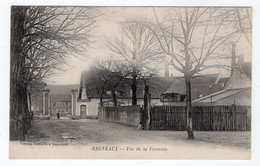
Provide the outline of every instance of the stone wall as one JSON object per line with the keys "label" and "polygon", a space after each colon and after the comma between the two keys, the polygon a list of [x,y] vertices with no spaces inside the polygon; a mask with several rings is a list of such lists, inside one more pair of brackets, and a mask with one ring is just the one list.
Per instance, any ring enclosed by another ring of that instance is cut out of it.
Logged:
{"label": "stone wall", "polygon": [[126,106],[108,107],[99,107],[98,115],[98,119],[101,121],[103,121],[117,123],[123,124],[131,126],[138,126],[136,125],[140,124],[140,115],[141,117],[140,110],[140,105],[137,105],[133,106]]}

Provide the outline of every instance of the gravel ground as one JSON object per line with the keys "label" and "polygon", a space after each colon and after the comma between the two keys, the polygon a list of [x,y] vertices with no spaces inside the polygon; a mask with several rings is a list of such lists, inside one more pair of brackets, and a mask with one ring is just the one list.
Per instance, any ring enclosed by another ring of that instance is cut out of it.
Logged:
{"label": "gravel ground", "polygon": [[133,144],[138,143],[142,144],[143,143],[178,143],[193,144],[202,145],[209,144],[222,146],[235,148],[250,149],[251,145],[251,132],[241,132],[235,131],[229,132],[211,131],[213,132],[199,131],[194,131],[195,140],[186,140],[187,134],[185,131],[151,131],[139,130],[135,127],[131,127],[123,125],[110,123],[106,122],[101,122],[97,120],[37,120],[32,123],[32,129],[30,132],[27,142],[36,142],[47,143],[49,142],[66,143],[70,145],[83,145],[100,144],[98,143],[107,144],[119,144],[123,143],[125,144],[129,143]]}

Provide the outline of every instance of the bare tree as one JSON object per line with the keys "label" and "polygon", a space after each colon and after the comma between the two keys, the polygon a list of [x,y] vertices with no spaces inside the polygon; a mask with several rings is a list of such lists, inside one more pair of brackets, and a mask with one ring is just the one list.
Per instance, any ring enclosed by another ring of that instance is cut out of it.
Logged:
{"label": "bare tree", "polygon": [[[91,42],[91,34],[90,32],[95,22],[95,18],[100,15],[100,14],[96,8],[84,7],[22,7],[17,6],[12,7],[11,36],[11,108],[11,126],[14,126],[14,133],[10,132],[10,139],[12,140],[23,139],[24,133],[19,136],[15,136],[16,131],[22,129],[17,129],[16,123],[20,123],[19,120],[24,118],[26,112],[28,112],[27,103],[27,95],[26,95],[30,82],[43,78],[53,73],[54,70],[61,69],[61,64],[65,64],[65,58],[72,55],[74,53],[81,54]],[[16,111],[22,108],[24,108],[20,111]],[[16,118],[17,114],[20,118]],[[25,128],[23,132],[27,132]],[[19,105],[25,106],[23,107],[17,105]]]}
{"label": "bare tree", "polygon": [[33,103],[32,97],[37,99],[42,95],[42,91],[46,85],[46,83],[41,80],[38,80],[34,79],[34,80],[29,82],[27,86],[26,93],[27,91],[28,107],[29,112],[32,112],[31,107],[32,109]]}
{"label": "bare tree", "polygon": [[103,61],[97,65],[99,66],[99,67],[102,72],[100,72],[100,76],[102,81],[106,82],[106,90],[107,92],[110,91],[112,95],[114,104],[114,106],[116,106],[118,105],[117,100],[117,94],[120,94],[121,96],[127,92],[126,84],[128,80],[127,81],[127,76],[130,74],[127,72],[123,72],[124,66],[118,61],[110,57],[107,61]]}
{"label": "bare tree", "polygon": [[246,7],[244,8],[236,8],[237,17],[239,25],[240,31],[241,31],[241,35],[244,35],[246,39],[250,45],[251,47],[252,45],[252,35],[251,37],[252,33],[252,25],[251,16],[252,18],[251,8]]}
{"label": "bare tree", "polygon": [[91,38],[92,36],[90,32],[95,22],[95,18],[100,15],[96,8],[82,7],[28,7],[26,14],[26,20],[24,26],[23,47],[23,54],[26,59],[24,67],[26,71],[26,81],[30,81],[36,78],[42,78],[52,74],[54,70],[61,70],[61,65],[66,64],[65,58],[68,56],[75,55],[75,53],[82,54],[88,47],[91,42]]}
{"label": "bare tree", "polygon": [[227,58],[222,56],[216,56],[216,53],[222,48],[226,46],[231,47],[230,45],[238,39],[241,33],[241,28],[239,24],[237,10],[234,8],[215,8],[193,7],[189,8],[173,7],[168,10],[166,20],[160,20],[157,15],[154,8],[154,13],[157,23],[156,25],[149,25],[151,31],[152,30],[165,54],[169,56],[171,60],[169,62],[175,69],[184,75],[186,87],[186,99],[187,121],[187,125],[188,139],[194,139],[192,123],[191,87],[191,77],[206,69],[214,67],[226,67],[219,64],[212,64],[212,60],[216,59]]}
{"label": "bare tree", "polygon": [[138,81],[151,73],[153,73],[155,70],[154,66],[151,64],[158,60],[158,56],[162,53],[161,49],[159,47],[158,42],[150,29],[145,26],[145,22],[141,21],[129,20],[125,20],[127,21],[121,23],[122,28],[123,32],[121,38],[116,37],[114,41],[107,41],[107,48],[114,53],[119,56],[118,60],[121,64],[121,68],[124,73],[128,73],[131,80],[132,98],[132,105],[137,105],[137,99],[136,94]]}
{"label": "bare tree", "polygon": [[[103,76],[103,71],[96,67],[92,67],[90,71],[86,73],[87,74],[83,76],[85,81],[80,83],[85,87],[86,93],[88,95],[93,94],[97,94],[100,100],[100,106],[103,106],[103,98],[106,92],[107,87],[107,83],[106,80],[103,79],[102,74]],[[81,93],[80,94],[81,96]]]}

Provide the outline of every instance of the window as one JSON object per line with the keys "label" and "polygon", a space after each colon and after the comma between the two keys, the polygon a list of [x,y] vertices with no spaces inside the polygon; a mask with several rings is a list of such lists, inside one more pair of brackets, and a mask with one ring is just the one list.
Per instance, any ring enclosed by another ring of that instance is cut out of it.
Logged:
{"label": "window", "polygon": [[61,107],[63,105],[61,101],[60,104]]}
{"label": "window", "polygon": [[55,103],[54,101],[53,106],[56,106],[56,102]]}

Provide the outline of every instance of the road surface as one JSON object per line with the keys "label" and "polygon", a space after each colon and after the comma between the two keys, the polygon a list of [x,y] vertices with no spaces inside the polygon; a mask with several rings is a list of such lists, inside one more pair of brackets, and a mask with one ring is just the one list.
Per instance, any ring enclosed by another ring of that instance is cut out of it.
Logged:
{"label": "road surface", "polygon": [[[208,132],[194,131],[195,140],[186,140],[187,134],[185,131],[155,131],[137,130],[137,127],[131,127],[124,125],[105,122],[101,122],[97,120],[62,120],[51,119],[53,120],[41,120],[33,121],[31,130],[28,138],[24,145],[44,145],[40,149],[48,151],[47,158],[55,158],[57,153],[61,154],[64,153],[63,158],[100,158],[99,153],[109,150],[104,148],[118,148],[117,151],[121,150],[124,153],[116,152],[119,154],[110,156],[102,155],[102,158],[145,158],[149,159],[153,158],[190,159],[250,159],[251,154],[250,143],[250,139],[251,132]],[[64,145],[70,148],[70,152],[81,149],[82,147],[86,147],[92,153],[82,153],[78,154],[74,153],[69,153],[61,151],[55,152],[55,150],[49,151],[50,146],[44,146],[46,145]],[[147,153],[138,152],[140,156],[136,154],[139,147],[142,151],[146,149],[151,152],[156,154],[154,157]],[[33,158],[41,158],[41,156],[30,156]],[[15,148],[15,153],[19,153],[18,148]]]}

